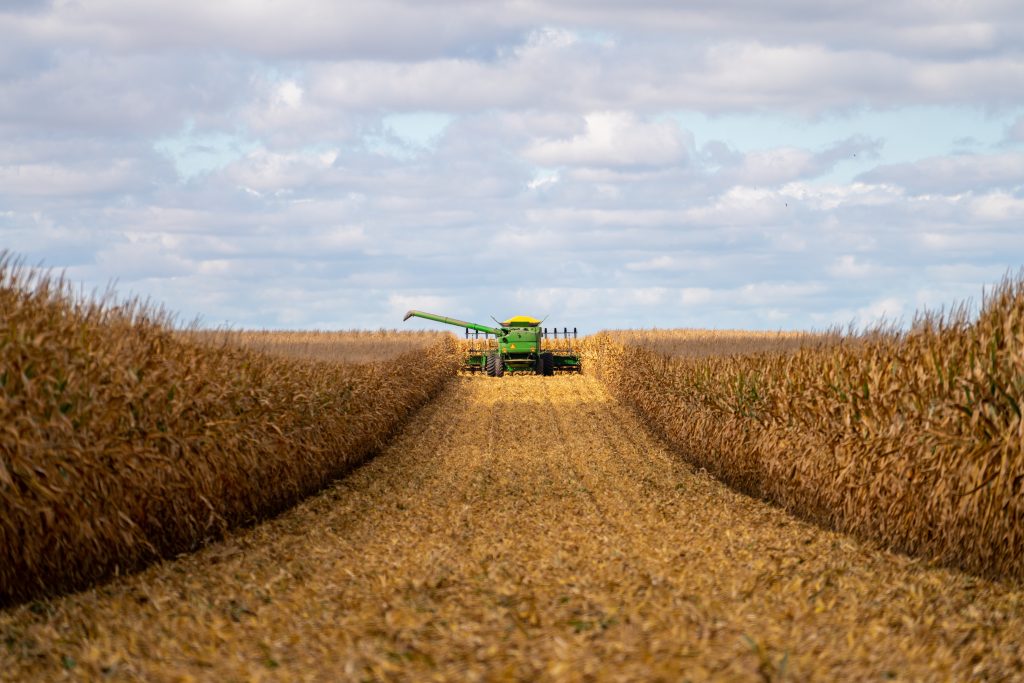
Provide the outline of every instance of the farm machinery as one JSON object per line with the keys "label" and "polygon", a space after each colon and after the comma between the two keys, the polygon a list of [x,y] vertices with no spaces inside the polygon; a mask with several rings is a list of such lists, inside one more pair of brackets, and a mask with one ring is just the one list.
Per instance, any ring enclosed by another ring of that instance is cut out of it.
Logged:
{"label": "farm machinery", "polygon": [[402,320],[406,321],[411,317],[418,317],[463,328],[467,342],[463,370],[485,373],[490,376],[501,377],[504,373],[528,372],[549,377],[557,372],[579,372],[581,368],[581,357],[574,348],[577,337],[576,329],[563,328],[560,335],[558,328],[549,329],[541,326],[543,321],[525,316],[516,316],[492,326],[477,324],[410,309]]}

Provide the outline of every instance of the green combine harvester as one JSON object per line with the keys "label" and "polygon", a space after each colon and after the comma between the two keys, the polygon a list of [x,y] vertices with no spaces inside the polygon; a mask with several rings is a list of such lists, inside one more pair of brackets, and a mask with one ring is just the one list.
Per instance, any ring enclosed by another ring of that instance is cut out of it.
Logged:
{"label": "green combine harvester", "polygon": [[541,328],[542,321],[526,316],[517,316],[498,323],[498,327],[477,324],[415,310],[409,310],[403,320],[418,317],[464,328],[467,340],[473,340],[468,345],[462,369],[474,372],[483,372],[490,376],[499,377],[505,373],[528,372],[549,377],[557,372],[579,372],[581,368],[580,354],[572,348],[578,334],[575,329],[563,328],[561,334],[562,344],[559,348],[559,328]]}

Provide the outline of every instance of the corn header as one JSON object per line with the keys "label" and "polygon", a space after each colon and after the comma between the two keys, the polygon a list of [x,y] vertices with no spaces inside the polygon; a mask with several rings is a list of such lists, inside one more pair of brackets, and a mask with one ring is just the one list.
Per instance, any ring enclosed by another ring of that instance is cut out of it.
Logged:
{"label": "corn header", "polygon": [[577,336],[576,329],[562,328],[561,337],[558,328],[549,329],[541,326],[543,321],[525,316],[515,316],[493,327],[459,320],[415,310],[409,310],[403,320],[416,317],[464,328],[467,341],[463,369],[474,372],[483,372],[491,376],[501,376],[506,372],[528,372],[549,377],[557,372],[579,372],[581,368],[580,354],[574,349]]}

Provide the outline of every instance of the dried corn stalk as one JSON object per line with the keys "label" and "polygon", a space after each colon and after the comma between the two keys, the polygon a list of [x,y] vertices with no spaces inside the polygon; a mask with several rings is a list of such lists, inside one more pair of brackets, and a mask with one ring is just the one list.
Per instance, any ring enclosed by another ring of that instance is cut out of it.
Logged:
{"label": "dried corn stalk", "polygon": [[27,271],[0,255],[0,604],[79,588],[93,582],[199,546],[229,528],[271,515],[318,489],[380,447],[403,419],[434,395],[460,365],[452,336],[444,336],[387,360],[359,364],[280,357],[225,340],[202,339],[173,330],[166,315],[138,303],[119,304],[74,298],[65,282]]}
{"label": "dried corn stalk", "polygon": [[971,321],[962,309],[945,316],[922,315],[908,332],[884,331],[845,337],[835,334],[797,338],[795,343],[751,333],[747,339],[724,339],[722,355],[713,353],[714,334],[674,333],[602,334],[587,340],[585,367],[598,374],[617,397],[628,403],[683,451],[686,458],[747,493],[767,498],[803,516],[901,550],[988,575],[1024,578],[1024,423],[1020,417],[1024,391],[1024,280],[1006,280],[986,301],[978,318]]}

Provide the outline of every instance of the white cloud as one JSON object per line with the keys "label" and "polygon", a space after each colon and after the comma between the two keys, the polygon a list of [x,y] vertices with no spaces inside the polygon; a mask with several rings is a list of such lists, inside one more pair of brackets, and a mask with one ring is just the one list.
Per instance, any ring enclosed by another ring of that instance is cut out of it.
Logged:
{"label": "white cloud", "polygon": [[692,287],[690,288],[683,288],[680,293],[680,303],[685,306],[699,305],[709,303],[713,300],[714,296],[713,290],[702,287]]}
{"label": "white cloud", "polygon": [[678,267],[676,261],[673,257],[666,255],[659,255],[643,261],[626,263],[625,267],[627,270],[640,271],[665,270],[673,269]]}
{"label": "white cloud", "polygon": [[419,310],[444,315],[446,311],[450,311],[457,308],[456,300],[451,297],[424,293],[423,294],[393,293],[387,297],[387,304],[390,310],[399,321],[408,310]]}
{"label": "white cloud", "polygon": [[366,247],[373,244],[362,225],[354,226],[334,226],[314,231],[311,235],[309,246],[321,252],[344,252]]}
{"label": "white cloud", "polygon": [[825,287],[820,283],[811,281],[794,283],[790,282],[768,282],[747,284],[732,291],[731,295],[735,297],[734,303],[761,306],[780,306],[791,305],[809,296],[824,293]]}
{"label": "white cloud", "polygon": [[[999,222],[1020,221],[1024,218],[1024,197],[1015,196],[1008,193],[996,191],[972,198],[970,211],[978,220]],[[1020,184],[1024,187],[1024,177]]]}
{"label": "white cloud", "polygon": [[44,197],[48,196],[89,195],[117,192],[124,193],[138,189],[145,181],[140,175],[141,165],[133,159],[115,159],[105,164],[94,163],[86,164],[66,165],[55,163],[30,163],[0,167],[0,196]]}
{"label": "white cloud", "polygon": [[856,323],[862,328],[881,323],[899,323],[906,313],[906,302],[902,298],[890,296],[878,299],[857,310]]}
{"label": "white cloud", "polygon": [[667,121],[657,122],[640,121],[632,113],[604,111],[587,114],[584,118],[584,130],[568,139],[536,141],[526,149],[524,156],[540,164],[550,166],[570,165],[589,166],[661,166],[681,163],[686,160],[688,141],[676,123]]}
{"label": "white cloud", "polygon": [[985,188],[1004,188],[1024,185],[1024,152],[1004,152],[995,154],[967,154],[930,158],[911,163],[881,166],[860,176],[859,180],[869,183],[898,185],[914,193],[936,193],[951,194]]}
{"label": "white cloud", "polygon": [[1024,143],[1024,116],[1021,116],[1008,127],[1006,131],[1006,141],[1014,143]]}
{"label": "white cloud", "polygon": [[246,94],[248,99],[239,106],[237,120],[249,135],[258,137],[266,146],[288,150],[300,147],[339,143],[353,139],[361,132],[362,118],[343,112],[308,95],[307,86],[294,78],[257,77],[253,79]]}
{"label": "white cloud", "polygon": [[342,4],[324,0],[268,0],[258,3],[236,0],[208,3],[201,0],[150,0],[142,4],[128,0],[93,0],[87,3],[58,1],[48,14],[19,18],[18,26],[41,38],[72,43],[103,41],[110,48],[127,52],[146,49],[185,50],[212,44],[234,51],[281,59],[361,56],[419,58],[445,51],[472,40],[497,38],[507,31],[491,10],[473,3],[446,2],[454,11],[395,0],[353,0]]}
{"label": "white cloud", "polygon": [[746,156],[742,166],[737,175],[741,182],[748,185],[774,185],[802,177],[809,169],[813,160],[813,156],[809,151],[795,148],[780,148],[758,152],[754,152]]}
{"label": "white cloud", "polygon": [[788,209],[788,199],[774,191],[741,186],[735,186],[719,196],[713,198],[711,202],[688,209],[684,214],[689,221],[697,223],[723,226],[744,225],[754,226],[777,222],[785,215]]}
{"label": "white cloud", "polygon": [[337,151],[302,153],[278,153],[259,148],[225,168],[225,175],[237,185],[251,189],[259,193],[280,193],[317,183],[332,184],[331,170],[337,158]]}
{"label": "white cloud", "polygon": [[537,55],[560,50],[573,46],[579,42],[579,37],[575,32],[552,26],[546,26],[530,32],[524,44],[516,47],[513,52],[520,57],[532,58]]}
{"label": "white cloud", "polygon": [[528,187],[533,190],[541,190],[546,187],[554,185],[560,181],[560,174],[555,171],[539,171],[527,184]]}
{"label": "white cloud", "polygon": [[297,109],[302,103],[304,91],[295,81],[287,80],[279,84],[276,90],[276,100],[279,105],[285,108],[292,109]]}
{"label": "white cloud", "polygon": [[[904,0],[877,5],[780,3],[529,2],[500,6],[457,0],[426,5],[395,0],[226,2],[98,0],[0,8],[0,236],[6,245],[100,287],[113,278],[184,313],[252,325],[397,325],[406,308],[421,307],[476,320],[505,311],[550,312],[558,323],[590,328],[634,325],[796,326],[861,319],[943,295],[971,296],[993,275],[1024,261],[1024,163],[1020,152],[1024,67],[1019,48],[1024,12],[1012,3],[980,2],[939,6]],[[924,134],[916,145],[873,128],[874,112],[910,106]],[[958,107],[980,108],[969,145],[942,137]],[[770,122],[782,114],[817,130],[815,139],[784,136]],[[680,121],[703,119],[715,135],[693,135]]]}
{"label": "white cloud", "polygon": [[866,262],[860,261],[855,255],[845,254],[838,257],[828,269],[828,271],[831,275],[841,278],[863,278],[875,276],[879,273],[879,269],[876,265]]}

